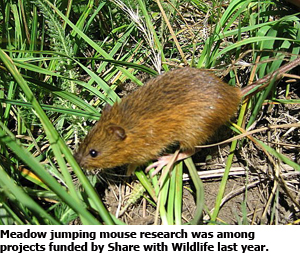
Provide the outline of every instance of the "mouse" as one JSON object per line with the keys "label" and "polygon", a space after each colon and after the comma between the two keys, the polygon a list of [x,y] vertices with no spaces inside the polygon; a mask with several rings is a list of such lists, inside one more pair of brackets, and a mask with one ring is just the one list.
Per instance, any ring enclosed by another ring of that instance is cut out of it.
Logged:
{"label": "mouse", "polygon": [[242,98],[242,91],[237,87],[231,86],[223,81],[209,70],[187,67],[183,67],[164,73],[150,80],[145,84],[126,96],[112,106],[108,104],[103,107],[100,119],[92,128],[84,139],[75,154],[75,158],[79,165],[85,169],[103,169],[126,165],[130,167],[136,167],[144,165],[153,160],[158,160],[146,168],[146,172],[154,168],[152,175],[156,174],[170,161],[171,155],[164,156],[165,151],[172,146],[178,146],[180,151],[175,161],[183,159],[194,154],[196,146],[203,144],[213,135],[218,128],[230,120],[237,110]]}

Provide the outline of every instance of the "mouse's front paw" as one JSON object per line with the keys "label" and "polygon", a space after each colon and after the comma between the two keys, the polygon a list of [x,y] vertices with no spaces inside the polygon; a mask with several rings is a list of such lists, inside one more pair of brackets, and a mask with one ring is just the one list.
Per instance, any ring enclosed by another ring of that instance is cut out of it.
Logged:
{"label": "mouse's front paw", "polygon": [[174,155],[167,155],[165,156],[159,157],[157,161],[147,167],[145,171],[147,174],[151,169],[155,168],[155,170],[151,173],[151,177],[155,176],[157,173],[161,171],[164,166],[165,166],[172,160],[173,156]]}

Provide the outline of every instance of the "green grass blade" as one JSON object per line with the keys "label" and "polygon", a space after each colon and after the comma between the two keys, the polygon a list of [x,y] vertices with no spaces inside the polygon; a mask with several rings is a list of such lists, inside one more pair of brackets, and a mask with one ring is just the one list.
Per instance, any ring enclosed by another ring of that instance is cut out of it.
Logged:
{"label": "green grass blade", "polygon": [[176,173],[175,180],[175,196],[174,207],[175,223],[176,225],[180,225],[182,224],[181,219],[182,221],[182,209],[183,189],[183,163],[182,161],[175,165],[175,170],[174,172]]}
{"label": "green grass blade", "polygon": [[[1,166],[0,167],[0,184],[6,194],[8,191],[16,198],[18,198],[18,201],[35,213],[35,214],[43,219],[49,220],[52,224],[60,224],[50,215],[38,204],[29,196],[25,193],[21,187],[17,186],[13,180],[5,172]],[[46,225],[49,222],[45,222]]]}
{"label": "green grass blade", "polygon": [[198,224],[202,223],[202,219],[204,204],[204,189],[203,184],[199,176],[198,175],[196,168],[191,158],[188,158],[184,160],[184,162],[188,169],[196,190],[196,209],[193,220],[189,223],[194,224]]}

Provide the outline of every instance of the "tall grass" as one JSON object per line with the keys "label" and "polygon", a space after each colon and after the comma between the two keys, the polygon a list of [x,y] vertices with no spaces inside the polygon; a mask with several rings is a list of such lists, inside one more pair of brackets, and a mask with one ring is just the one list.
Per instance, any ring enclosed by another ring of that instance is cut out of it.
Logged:
{"label": "tall grass", "polygon": [[[0,194],[0,224],[69,224],[77,218],[84,224],[122,224],[119,219],[105,207],[92,179],[85,175],[74,159],[72,151],[78,147],[79,140],[85,136],[93,121],[99,119],[101,108],[106,104],[112,104],[120,99],[117,90],[121,83],[130,81],[138,85],[144,84],[136,75],[140,72],[155,75],[183,64],[208,69],[213,68],[227,76],[230,84],[243,86],[275,71],[285,62],[299,57],[300,28],[298,15],[293,10],[276,1],[232,0],[225,7],[220,4],[224,1],[148,1],[144,0],[130,1],[62,1],[57,4],[47,0],[20,1],[16,4],[8,0],[0,2],[0,48]],[[157,211],[163,224],[182,224],[182,211],[183,169],[181,163],[174,167],[172,174],[162,182],[156,177],[150,178],[140,169],[135,174],[146,190],[145,196],[152,205],[158,205]],[[216,223],[238,141],[234,141],[231,146],[224,173],[213,210],[209,210],[205,203],[203,185],[197,174],[195,166],[191,159],[185,161],[195,187],[196,212],[189,223]],[[252,97],[242,106],[236,126],[231,126],[233,130],[240,132],[240,127],[247,129],[253,126],[266,100],[277,101],[278,97],[273,85]],[[300,171],[299,164],[262,142],[257,140],[257,146],[271,158],[287,164]],[[203,219],[203,208],[206,213],[209,219]]]}

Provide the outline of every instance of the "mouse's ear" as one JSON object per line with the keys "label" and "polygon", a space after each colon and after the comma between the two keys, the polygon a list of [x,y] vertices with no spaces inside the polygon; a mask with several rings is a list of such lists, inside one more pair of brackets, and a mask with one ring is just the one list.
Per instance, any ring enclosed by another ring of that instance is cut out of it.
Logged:
{"label": "mouse's ear", "polygon": [[108,133],[113,135],[118,138],[118,139],[123,140],[127,137],[126,134],[125,129],[120,126],[114,124],[110,124],[112,125],[109,125],[107,129]]}

